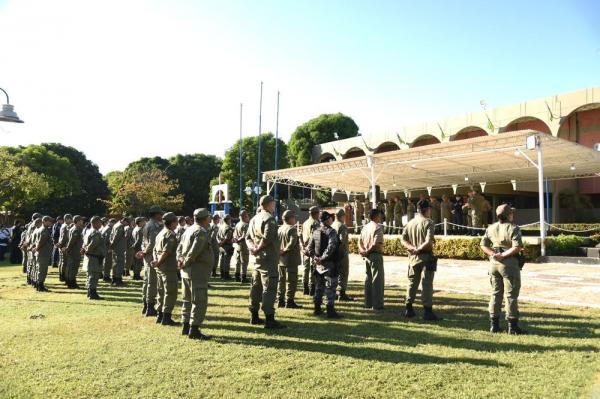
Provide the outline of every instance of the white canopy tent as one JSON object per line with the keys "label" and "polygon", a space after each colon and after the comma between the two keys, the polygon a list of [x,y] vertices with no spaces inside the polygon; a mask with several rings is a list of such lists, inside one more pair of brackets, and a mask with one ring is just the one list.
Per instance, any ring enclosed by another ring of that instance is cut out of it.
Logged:
{"label": "white canopy tent", "polygon": [[[344,160],[265,172],[264,177],[269,193],[274,183],[310,188],[345,192],[349,195],[374,192],[377,185],[383,193],[406,192],[414,190],[426,190],[430,192],[432,188],[452,188],[456,191],[457,187],[513,183],[538,182],[540,209],[540,226],[545,226],[544,215],[543,181],[545,177],[551,180],[600,176],[600,152],[590,148],[546,134],[530,130],[526,130],[480,137],[370,155]],[[540,227],[542,243],[542,256],[545,255],[543,243],[545,229]]]}

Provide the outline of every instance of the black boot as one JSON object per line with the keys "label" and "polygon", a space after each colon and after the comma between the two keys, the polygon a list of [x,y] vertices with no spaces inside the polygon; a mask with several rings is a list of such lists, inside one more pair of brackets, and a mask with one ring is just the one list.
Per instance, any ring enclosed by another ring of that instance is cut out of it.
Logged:
{"label": "black boot", "polygon": [[61,274],[59,274],[59,280],[60,282],[64,282],[65,280],[63,275]]}
{"label": "black boot", "polygon": [[189,339],[208,340],[212,337],[202,334],[200,331],[198,326],[190,326],[188,337]]}
{"label": "black boot", "polygon": [[326,317],[332,319],[340,319],[344,317],[340,315],[335,311],[334,305],[327,305],[326,309],[327,313],[326,312]]}
{"label": "black boot", "polygon": [[527,334],[527,331],[522,329],[518,326],[518,319],[516,318],[511,318],[507,320],[509,323],[507,333],[513,335],[523,335]]}
{"label": "black boot", "polygon": [[251,311],[251,317],[250,324],[255,325],[260,325],[264,324],[264,320],[261,319],[260,320],[258,311]]}
{"label": "black boot", "polygon": [[416,316],[416,312],[415,314],[412,304],[413,303],[407,303],[406,306],[404,316],[407,318],[411,318]]}
{"label": "black boot", "polygon": [[240,282],[243,284],[247,284],[249,281],[246,275],[242,275],[241,278]]}
{"label": "black boot", "polygon": [[133,280],[137,281],[142,280],[142,278],[140,274],[135,274],[134,272],[133,279]]}
{"label": "black boot", "polygon": [[150,317],[157,316],[157,312],[154,306],[154,304],[150,303],[147,304],[146,317]]}
{"label": "black boot", "polygon": [[27,284],[30,285],[32,284],[32,280],[31,279],[28,275],[27,278]]}
{"label": "black boot", "polygon": [[321,307],[321,303],[314,303],[314,308],[313,315],[318,316],[322,314],[323,312]]}
{"label": "black boot", "polygon": [[275,320],[275,316],[276,315],[272,314],[270,315],[266,315],[265,329],[283,329],[287,327]]}
{"label": "black boot", "polygon": [[345,290],[341,290],[338,296],[338,300],[341,301],[354,301],[354,298],[350,297],[347,295]]}
{"label": "black boot", "polygon": [[111,286],[116,286],[117,278],[113,277],[111,280]]}
{"label": "black boot", "polygon": [[496,333],[501,332],[501,329],[499,323],[499,317],[491,317],[490,320],[490,332],[492,333]]}
{"label": "black boot", "polygon": [[240,282],[241,282],[241,278],[240,273],[235,273],[235,281]]}
{"label": "black boot", "polygon": [[190,330],[190,326],[189,322],[184,322],[183,325],[181,334],[184,335],[188,335]]}
{"label": "black boot", "polygon": [[278,303],[278,307],[281,308],[285,307],[286,303],[287,302],[283,299],[279,299]]}
{"label": "black boot", "polygon": [[232,279],[230,275],[229,272],[225,272],[224,274],[222,271],[221,276],[222,280],[227,281],[233,280]]}
{"label": "black boot", "polygon": [[158,311],[157,313],[156,322],[157,324],[161,324],[162,323],[163,317],[164,315],[162,311]]}
{"label": "black boot", "polygon": [[442,319],[440,318],[433,312],[432,307],[424,307],[424,312],[423,319],[427,321],[438,321]]}
{"label": "black boot", "polygon": [[102,278],[103,282],[110,283],[113,281],[109,278],[111,277],[105,276]]}
{"label": "black boot", "polygon": [[286,303],[286,308],[295,309],[303,308],[302,307],[302,305],[297,305],[299,304],[295,303],[294,299],[288,299]]}
{"label": "black boot", "polygon": [[41,283],[37,284],[37,291],[40,292],[49,292],[49,290],[45,287],[44,283]]}
{"label": "black boot", "polygon": [[168,326],[179,326],[182,324],[178,322],[177,322],[172,319],[172,314],[170,313],[163,313],[162,322],[161,320],[161,325]]}
{"label": "black boot", "polygon": [[89,295],[89,299],[92,300],[102,300],[103,298],[98,295],[96,289],[91,289]]}
{"label": "black boot", "polygon": [[309,293],[310,296],[314,296],[315,292],[315,284],[311,284],[310,286]]}
{"label": "black boot", "polygon": [[304,295],[308,295],[310,294],[309,287],[307,283],[305,283],[303,289],[304,287],[303,292]]}
{"label": "black boot", "polygon": [[147,302],[144,302],[143,304],[142,315],[145,315],[148,308],[148,306]]}

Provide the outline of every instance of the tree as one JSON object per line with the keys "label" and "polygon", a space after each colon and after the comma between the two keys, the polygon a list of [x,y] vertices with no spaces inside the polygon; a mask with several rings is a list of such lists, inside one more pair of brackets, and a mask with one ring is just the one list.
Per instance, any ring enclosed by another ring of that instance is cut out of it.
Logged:
{"label": "tree", "polygon": [[0,181],[0,209],[3,211],[11,211],[18,214],[25,209],[34,207],[38,201],[47,198],[50,192],[50,185],[44,176],[38,173],[32,171],[29,167],[22,164],[15,155],[11,155],[6,147],[0,148]]}
{"label": "tree", "polygon": [[290,165],[293,167],[306,165],[311,163],[312,151],[313,146],[319,144],[336,140],[335,135],[336,132],[339,139],[344,139],[358,136],[359,129],[353,119],[341,113],[334,114],[323,114],[297,127],[290,139],[288,153]]}
{"label": "tree", "polygon": [[[164,171],[157,169],[149,169],[147,170],[132,170],[126,173],[122,176],[121,183],[118,188],[113,194],[112,199],[108,202],[111,214],[130,214],[139,215],[146,214],[149,207],[153,205],[158,205],[169,211],[176,212],[180,211],[183,204],[183,196],[180,194],[174,195],[170,194],[178,190],[177,182],[170,179]],[[115,178],[112,183],[119,182]]]}
{"label": "tree", "polygon": [[[239,207],[239,192],[240,188],[239,181],[239,158],[240,140],[237,140],[231,148],[226,151],[221,170],[221,178],[229,185],[229,198]],[[251,185],[256,181],[257,175],[258,136],[243,138],[242,144],[243,160],[243,176],[242,189]],[[275,147],[276,139],[272,133],[266,133],[262,135],[261,150],[262,155],[261,160],[261,171],[275,170]],[[287,156],[287,145],[280,139],[278,139],[278,168],[287,168],[289,164]],[[250,197],[244,195],[244,204],[247,205],[251,203]],[[280,184],[278,192],[281,196],[284,192]],[[266,185],[264,183],[261,188],[265,189]]]}
{"label": "tree", "polygon": [[110,196],[110,192],[107,185],[102,176],[97,165],[89,160],[82,152],[72,147],[63,145],[58,143],[44,143],[42,146],[63,158],[67,159],[74,168],[79,184],[79,190],[75,191],[71,195],[60,198],[52,198],[52,203],[45,203],[41,204],[43,208],[53,207],[60,212],[68,211],[74,214],[89,215],[97,215],[104,214],[106,210],[105,202]]}
{"label": "tree", "polygon": [[211,180],[219,175],[221,168],[222,161],[214,155],[196,154],[183,155],[179,154],[169,159],[169,166],[167,172],[170,178],[175,178],[178,182],[178,188],[177,193],[183,196],[183,203],[182,210],[184,214],[191,215],[194,209],[201,207],[207,207]]}

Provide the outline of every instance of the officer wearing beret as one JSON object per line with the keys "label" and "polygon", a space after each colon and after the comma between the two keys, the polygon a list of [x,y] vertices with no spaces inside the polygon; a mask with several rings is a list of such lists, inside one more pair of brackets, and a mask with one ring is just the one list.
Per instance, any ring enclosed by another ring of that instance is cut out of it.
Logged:
{"label": "officer wearing beret", "polygon": [[144,280],[142,288],[143,292],[143,299],[144,303],[142,312],[148,317],[157,316],[157,312],[154,306],[157,294],[157,276],[156,271],[151,264],[153,260],[153,252],[156,240],[156,237],[163,227],[162,220],[163,212],[160,206],[154,205],[148,209],[149,219],[142,231],[142,250],[138,253],[138,257],[142,258],[144,262]]}
{"label": "officer wearing beret", "polygon": [[278,278],[278,267],[280,248],[278,237],[278,228],[277,223],[272,215],[275,210],[275,202],[272,196],[266,195],[260,198],[260,211],[250,221],[246,238],[246,242],[250,252],[254,257],[254,266],[250,300],[251,324],[257,325],[264,322],[258,316],[260,304],[267,320],[264,323],[266,329],[274,329],[285,328],[285,326],[276,321],[274,304],[276,297]]}
{"label": "officer wearing beret", "polygon": [[503,298],[506,294],[506,317],[508,321],[508,334],[526,334],[525,330],[521,329],[518,324],[519,317],[518,300],[521,283],[520,263],[518,257],[523,247],[521,232],[519,227],[513,223],[514,209],[504,203],[495,209],[498,221],[487,228],[481,242],[481,248],[490,260],[489,274],[492,291],[489,306],[490,320],[491,324],[490,331],[496,333],[501,331],[499,323]]}
{"label": "officer wearing beret", "polygon": [[301,263],[300,248],[300,244],[296,224],[296,216],[293,211],[287,210],[282,215],[284,223],[278,229],[278,236],[280,243],[279,274],[278,291],[278,307],[301,308],[302,306],[295,303],[295,294],[297,289],[298,277],[298,267]]}
{"label": "officer wearing beret", "polygon": [[359,252],[365,261],[366,271],[366,275],[364,291],[365,295],[364,300],[364,306],[369,309],[371,308],[377,311],[383,310],[384,304],[384,296],[385,278],[383,256],[383,247],[384,243],[383,230],[381,224],[383,216],[379,210],[375,209],[371,209],[369,214],[370,222],[363,228],[358,242]]}
{"label": "officer wearing beret", "polygon": [[340,242],[339,251],[339,266],[338,275],[339,293],[338,300],[343,301],[351,301],[355,300],[346,294],[349,272],[349,243],[348,228],[344,222],[345,214],[344,209],[340,208],[336,213],[336,219],[331,226],[337,233]]}
{"label": "officer wearing beret", "polygon": [[309,210],[310,216],[302,225],[302,242],[304,259],[303,262],[304,269],[303,276],[304,295],[314,295],[315,286],[314,277],[314,269],[315,267],[313,259],[308,255],[307,251],[308,243],[314,231],[320,227],[319,216],[320,211],[318,207],[312,206]]}
{"label": "officer wearing beret", "polygon": [[172,320],[172,312],[176,302],[178,290],[178,271],[176,251],[178,246],[175,230],[178,224],[177,216],[173,212],[168,212],[163,215],[164,228],[157,234],[154,249],[153,259],[151,266],[155,269],[157,276],[157,318],[156,322],[168,326],[178,326],[180,324]]}
{"label": "officer wearing beret", "polygon": [[49,267],[52,261],[53,244],[52,237],[51,227],[53,223],[53,219],[49,216],[44,216],[42,219],[42,225],[34,231],[33,235],[32,244],[33,243],[36,262],[34,273],[33,272],[35,286],[38,292],[47,292],[48,290],[44,285]]}
{"label": "officer wearing beret", "polygon": [[91,220],[91,229],[84,238],[84,242],[81,250],[81,254],[84,255],[83,268],[87,273],[87,297],[91,300],[99,300],[103,299],[97,294],[97,287],[98,281],[102,273],[102,261],[105,255],[105,245],[100,230],[102,223],[100,217],[94,216]]}
{"label": "officer wearing beret", "polygon": [[233,239],[235,251],[234,256],[236,265],[235,274],[235,279],[243,284],[247,282],[247,272],[249,260],[249,253],[245,238],[248,229],[249,215],[245,209],[240,212],[240,220],[236,225],[234,230]]}
{"label": "officer wearing beret", "polygon": [[68,288],[74,289],[78,289],[79,287],[76,281],[76,277],[78,272],[81,260],[81,250],[83,243],[83,237],[82,233],[84,220],[82,216],[77,215],[73,217],[74,222],[73,225],[70,229],[67,244],[65,250],[67,270],[65,280]]}
{"label": "officer wearing beret", "polygon": [[430,202],[426,199],[420,199],[417,204],[417,215],[410,221],[406,225],[402,233],[401,239],[402,245],[406,248],[409,253],[408,274],[408,284],[406,298],[406,304],[405,317],[413,317],[416,315],[413,308],[419,284],[421,284],[421,299],[424,309],[423,320],[434,321],[440,320],[433,311],[432,307],[433,303],[433,284],[435,272],[437,268],[437,260],[433,254],[433,247],[435,242],[434,235],[434,222],[430,219],[431,211]]}
{"label": "officer wearing beret", "polygon": [[209,233],[211,217],[207,209],[199,208],[194,211],[193,215],[195,223],[186,229],[177,248],[178,267],[181,271],[183,296],[182,301],[182,318],[183,324],[182,335],[186,335],[191,339],[207,340],[211,338],[201,333],[200,327],[206,315],[208,298],[208,284],[212,271],[214,259],[212,244]]}

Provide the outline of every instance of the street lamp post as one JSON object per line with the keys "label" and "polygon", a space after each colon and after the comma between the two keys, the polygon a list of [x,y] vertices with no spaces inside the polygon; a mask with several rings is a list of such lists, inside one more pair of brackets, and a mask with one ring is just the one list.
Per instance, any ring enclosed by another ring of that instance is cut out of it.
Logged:
{"label": "street lamp post", "polygon": [[2,104],[2,109],[0,112],[0,121],[5,122],[20,123],[24,123],[24,121],[20,119],[14,111],[14,107],[10,103],[8,93],[4,89],[0,88],[0,91],[2,91],[6,97],[6,104]]}

